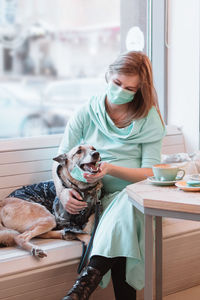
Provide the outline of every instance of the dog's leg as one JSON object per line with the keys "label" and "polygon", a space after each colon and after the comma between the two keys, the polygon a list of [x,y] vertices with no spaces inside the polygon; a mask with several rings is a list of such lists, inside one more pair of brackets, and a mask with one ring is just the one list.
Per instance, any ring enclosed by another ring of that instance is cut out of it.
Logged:
{"label": "dog's leg", "polygon": [[51,239],[62,239],[62,234],[63,236],[62,230],[53,230],[55,231],[50,231],[46,233],[42,234],[38,236],[40,238],[49,239],[53,238]]}
{"label": "dog's leg", "polygon": [[79,240],[84,242],[87,246],[88,245],[90,240],[93,228],[95,216],[95,214],[92,214],[89,218],[87,223],[85,227],[84,228],[84,232],[85,232],[87,233],[80,234],[76,234],[76,236]]}
{"label": "dog's leg", "polygon": [[7,246],[13,246],[17,244],[18,245],[22,247],[22,248],[31,252],[34,247],[34,245],[26,241],[24,241],[21,239],[20,238],[21,234],[15,230],[9,229],[3,226],[0,226],[0,244]]}
{"label": "dog's leg", "polygon": [[63,239],[68,241],[73,240],[78,240],[78,239],[74,233],[69,232],[65,232],[65,230],[52,230],[54,231],[50,231],[39,236],[37,237],[47,239],[51,238],[54,239]]}
{"label": "dog's leg", "polygon": [[87,245],[88,245],[91,237],[89,234],[75,234],[78,240],[82,241],[83,242]]}
{"label": "dog's leg", "polygon": [[22,236],[22,234],[19,235],[14,238],[17,245],[18,245],[23,249],[28,251],[34,256],[38,258],[42,258],[47,256],[46,252],[37,246],[24,239]]}
{"label": "dog's leg", "polygon": [[15,242],[21,247],[26,250],[30,251],[32,255],[33,255],[40,258],[47,256],[46,252],[39,248],[33,244],[29,242],[32,238],[37,236],[43,233],[47,232],[56,226],[55,218],[52,216],[44,218],[42,218],[38,219],[30,228],[23,233],[15,237]]}
{"label": "dog's leg", "polygon": [[87,223],[86,224],[85,228],[84,226],[84,231],[90,235],[92,234],[93,227],[95,218],[95,214],[93,213],[89,218]]}
{"label": "dog's leg", "polygon": [[67,241],[76,240],[83,241],[87,246],[90,240],[90,235],[88,234],[77,234],[68,232],[66,233],[65,234],[64,230],[57,230],[53,231],[50,231],[39,236],[37,237],[47,239],[51,238],[56,239],[63,239]]}

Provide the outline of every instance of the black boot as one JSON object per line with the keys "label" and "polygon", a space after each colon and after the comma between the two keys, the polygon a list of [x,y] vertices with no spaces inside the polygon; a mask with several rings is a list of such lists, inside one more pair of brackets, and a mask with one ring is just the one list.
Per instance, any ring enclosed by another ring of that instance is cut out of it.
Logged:
{"label": "black boot", "polygon": [[62,300],[88,300],[93,291],[95,290],[102,278],[102,277],[99,271],[93,267],[87,266],[81,273],[77,279],[74,285],[70,291],[68,293]]}

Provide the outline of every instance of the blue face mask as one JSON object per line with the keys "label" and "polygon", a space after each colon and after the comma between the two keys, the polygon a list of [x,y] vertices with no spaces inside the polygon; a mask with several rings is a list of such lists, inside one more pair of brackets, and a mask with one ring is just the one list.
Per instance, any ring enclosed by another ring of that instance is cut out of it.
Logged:
{"label": "blue face mask", "polygon": [[126,90],[117,85],[112,81],[110,81],[108,85],[107,91],[107,95],[109,102],[113,103],[118,105],[127,103],[131,102],[134,98],[134,94],[135,96],[136,92]]}
{"label": "blue face mask", "polygon": [[81,168],[76,165],[72,170],[70,174],[74,179],[78,181],[85,182],[87,183],[87,181],[84,177],[83,174],[86,173],[86,172],[81,169]]}

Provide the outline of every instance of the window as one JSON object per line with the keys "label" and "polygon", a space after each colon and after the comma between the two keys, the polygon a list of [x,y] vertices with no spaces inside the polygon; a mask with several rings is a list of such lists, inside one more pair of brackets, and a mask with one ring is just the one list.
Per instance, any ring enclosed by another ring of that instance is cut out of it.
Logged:
{"label": "window", "polygon": [[27,0],[0,0],[0,135],[0,139],[62,133],[69,118],[74,110],[96,93],[104,91],[106,86],[104,77],[107,67],[116,57],[120,51],[131,50],[143,50],[152,60],[155,84],[160,102],[161,112],[164,117],[165,71],[164,26],[164,0],[109,0]]}
{"label": "window", "polygon": [[68,119],[77,107],[95,93],[102,92],[105,88],[104,75],[108,64],[112,62],[120,51],[120,0],[86,0],[56,0],[0,0],[0,74],[1,78],[0,89],[0,138],[9,138],[58,133],[63,132]]}

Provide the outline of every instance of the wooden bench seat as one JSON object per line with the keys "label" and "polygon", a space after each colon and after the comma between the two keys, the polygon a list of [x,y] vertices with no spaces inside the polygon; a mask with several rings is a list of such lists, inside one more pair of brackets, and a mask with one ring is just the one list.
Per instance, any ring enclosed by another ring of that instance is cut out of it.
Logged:
{"label": "wooden bench seat", "polygon": [[47,258],[42,259],[38,259],[33,257],[26,251],[22,249],[14,247],[0,248],[0,277],[10,276],[16,273],[26,272],[32,270],[36,268],[40,268],[44,266],[46,267],[54,264],[59,264],[65,261],[73,261],[78,262],[78,260],[81,255],[81,243],[77,241],[67,241],[51,239],[46,240],[44,239],[33,239],[33,243],[37,245],[42,247],[48,254]]}
{"label": "wooden bench seat", "polygon": [[200,233],[200,222],[180,219],[167,218],[163,218],[163,239],[173,238],[174,237],[189,234],[189,233],[199,231]]}

